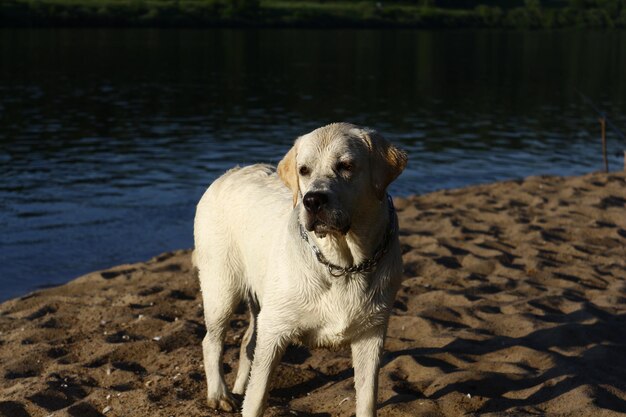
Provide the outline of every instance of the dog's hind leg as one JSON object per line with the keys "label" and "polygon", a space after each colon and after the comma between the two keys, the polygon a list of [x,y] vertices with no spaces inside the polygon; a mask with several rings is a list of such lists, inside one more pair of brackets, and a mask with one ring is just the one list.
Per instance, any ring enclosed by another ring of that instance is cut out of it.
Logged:
{"label": "dog's hind leg", "polygon": [[250,322],[247,330],[243,338],[241,346],[237,376],[232,393],[243,395],[245,391],[249,378],[256,342],[256,321],[259,311],[259,306],[254,294],[248,294],[248,304],[250,312]]}
{"label": "dog's hind leg", "polygon": [[243,404],[242,417],[262,417],[268,394],[269,380],[281,359],[288,344],[291,342],[294,332],[283,326],[277,326],[273,323],[283,322],[263,315],[268,310],[261,310],[257,320],[258,334],[250,376],[249,384],[247,388]]}
{"label": "dog's hind leg", "polygon": [[226,411],[234,411],[238,408],[238,404],[225,385],[222,366],[223,345],[226,331],[231,317],[235,308],[241,300],[241,291],[238,285],[238,280],[233,271],[226,262],[222,263],[212,261],[208,266],[199,265],[199,275],[201,288],[203,293],[205,322],[207,331],[202,343],[203,354],[207,385],[207,400],[209,407]]}

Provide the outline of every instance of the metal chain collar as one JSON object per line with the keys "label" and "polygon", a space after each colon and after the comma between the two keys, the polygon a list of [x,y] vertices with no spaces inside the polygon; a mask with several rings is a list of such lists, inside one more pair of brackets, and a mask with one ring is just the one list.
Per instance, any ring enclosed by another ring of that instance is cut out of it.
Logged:
{"label": "metal chain collar", "polygon": [[308,243],[319,262],[327,267],[329,273],[334,277],[340,277],[347,274],[370,272],[375,268],[384,255],[388,252],[391,240],[397,229],[397,219],[391,195],[387,194],[387,198],[389,203],[389,226],[386,234],[383,240],[372,257],[365,260],[357,265],[353,265],[348,267],[342,267],[334,264],[327,260],[321,251],[314,243],[310,241],[307,233],[303,226],[299,223],[300,234],[303,240]]}

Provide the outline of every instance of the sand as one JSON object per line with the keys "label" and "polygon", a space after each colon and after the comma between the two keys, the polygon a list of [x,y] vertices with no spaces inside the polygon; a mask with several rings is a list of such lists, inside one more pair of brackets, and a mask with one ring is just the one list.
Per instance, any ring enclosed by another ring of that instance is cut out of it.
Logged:
{"label": "sand", "polygon": [[[550,416],[626,416],[626,174],[616,173],[569,178],[539,177],[439,192],[395,200],[399,211],[405,275],[391,318],[380,377],[379,416],[545,415]],[[37,292],[0,304],[0,416],[220,416],[205,406],[205,386],[200,345],[204,329],[198,284],[190,263],[190,250],[163,254],[149,261],[91,273],[62,286]],[[355,407],[349,352],[290,348],[274,379],[267,416],[351,416]],[[238,345],[246,325],[246,316],[242,311],[232,319],[226,345],[226,378],[231,385],[235,376]]]}

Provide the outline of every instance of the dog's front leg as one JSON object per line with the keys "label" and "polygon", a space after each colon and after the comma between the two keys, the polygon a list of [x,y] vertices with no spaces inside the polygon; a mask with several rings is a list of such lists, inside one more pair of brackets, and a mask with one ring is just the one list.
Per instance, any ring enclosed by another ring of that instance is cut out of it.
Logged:
{"label": "dog's front leg", "polygon": [[370,330],[351,342],[351,346],[354,371],[354,378],[356,393],[356,417],[376,417],[376,405],[378,386],[378,375],[384,340],[385,328],[383,326]]}
{"label": "dog's front leg", "polygon": [[287,332],[283,332],[273,324],[275,321],[263,316],[263,311],[260,312],[258,319],[257,344],[254,353],[250,378],[244,399],[242,413],[242,417],[261,417],[264,410],[269,388],[269,380],[274,370],[280,361],[289,342],[286,336]]}

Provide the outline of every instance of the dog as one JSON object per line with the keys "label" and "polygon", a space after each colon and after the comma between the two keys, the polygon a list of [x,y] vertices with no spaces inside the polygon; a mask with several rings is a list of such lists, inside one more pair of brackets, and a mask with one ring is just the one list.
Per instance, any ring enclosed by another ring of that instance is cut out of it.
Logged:
{"label": "dog", "polygon": [[394,299],[401,282],[402,262],[398,236],[398,222],[391,198],[386,193],[387,186],[401,174],[407,164],[407,154],[389,143],[376,131],[346,123],[335,123],[317,129],[298,138],[275,170],[272,166],[259,164],[230,170],[210,185],[198,204],[194,224],[195,247],[193,261],[199,275],[207,333],[202,343],[209,407],[234,412],[238,404],[225,384],[221,365],[225,334],[234,310],[242,300],[246,300],[250,309],[250,323],[242,341],[238,371],[232,394],[244,395],[242,417],[258,417],[263,415],[271,375],[289,344],[335,348],[350,345],[352,354],[356,395],[356,417],[376,416],[377,381],[387,324]]}

